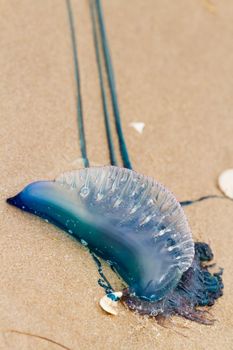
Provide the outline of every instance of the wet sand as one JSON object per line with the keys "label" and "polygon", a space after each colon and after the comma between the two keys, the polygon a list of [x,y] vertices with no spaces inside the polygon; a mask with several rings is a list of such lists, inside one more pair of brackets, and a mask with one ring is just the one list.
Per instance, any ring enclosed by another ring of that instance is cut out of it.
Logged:
{"label": "wet sand", "polygon": [[[71,349],[180,349],[226,349],[233,349],[233,301],[232,297],[233,281],[232,267],[233,263],[233,203],[227,200],[213,199],[185,208],[195,239],[210,242],[218,265],[224,267],[225,294],[210,311],[217,322],[212,326],[204,326],[175,317],[165,329],[152,320],[139,317],[121,307],[118,317],[107,316],[97,305],[103,291],[97,283],[99,276],[92,259],[86,250],[57,228],[5,204],[5,198],[14,194],[28,183],[40,179],[51,179],[60,172],[81,166],[76,118],[73,62],[65,2],[61,0],[0,0],[0,44],[0,153],[1,165],[0,238],[1,244],[0,267],[0,330],[12,329],[47,337]],[[123,126],[134,169],[157,179],[173,191],[179,200],[193,199],[210,194],[220,194],[216,184],[218,175],[224,169],[233,167],[232,73],[233,69],[233,3],[229,1],[180,0],[176,1],[103,0],[105,17],[116,77]],[[108,157],[88,4],[88,0],[73,0],[78,42],[88,154],[92,164],[108,164]],[[20,334],[0,332],[0,349],[59,349],[59,346],[45,340]],[[136,121],[145,123],[144,131],[140,136],[129,124]],[[106,273],[114,284],[119,283],[116,277],[105,267]]]}

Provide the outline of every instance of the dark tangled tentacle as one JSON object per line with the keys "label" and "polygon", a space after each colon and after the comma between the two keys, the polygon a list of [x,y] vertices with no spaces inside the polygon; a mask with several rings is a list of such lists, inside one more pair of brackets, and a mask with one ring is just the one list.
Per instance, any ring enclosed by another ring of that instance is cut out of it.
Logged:
{"label": "dark tangled tentacle", "polygon": [[166,317],[176,314],[191,320],[204,324],[209,325],[213,324],[214,320],[210,318],[207,310],[200,310],[199,307],[209,306],[213,305],[218,298],[223,295],[222,269],[217,273],[212,273],[208,270],[212,265],[206,265],[206,262],[210,262],[213,258],[213,254],[211,249],[208,244],[199,242],[195,243],[195,256],[191,266],[183,275],[180,281],[174,290],[170,293],[162,300],[155,302],[150,302],[140,299],[134,295],[130,295],[127,289],[123,291],[123,296],[122,301],[132,310],[136,311],[140,314],[155,317],[163,316]]}

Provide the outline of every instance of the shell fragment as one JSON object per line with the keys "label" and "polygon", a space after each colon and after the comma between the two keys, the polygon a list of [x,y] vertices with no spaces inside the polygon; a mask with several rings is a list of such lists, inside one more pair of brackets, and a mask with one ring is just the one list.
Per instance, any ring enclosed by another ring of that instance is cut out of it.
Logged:
{"label": "shell fragment", "polygon": [[146,125],[142,122],[134,122],[130,123],[130,126],[134,128],[138,133],[142,134],[143,130],[145,126]]}
{"label": "shell fragment", "polygon": [[113,315],[117,315],[118,314],[117,305],[118,307],[118,302],[122,296],[122,292],[113,292],[115,293],[110,293],[101,298],[99,303],[102,309],[106,312]]}
{"label": "shell fragment", "polygon": [[224,194],[228,197],[232,199],[233,199],[233,169],[228,169],[224,171],[219,175],[218,181],[219,187]]}

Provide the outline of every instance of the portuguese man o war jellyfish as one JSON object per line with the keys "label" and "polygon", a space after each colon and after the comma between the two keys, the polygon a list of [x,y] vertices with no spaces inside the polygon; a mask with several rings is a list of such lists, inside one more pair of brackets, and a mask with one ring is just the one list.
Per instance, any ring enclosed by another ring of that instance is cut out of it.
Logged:
{"label": "portuguese man o war jellyfish", "polygon": [[7,199],[7,202],[23,210],[36,215],[54,224],[85,244],[96,255],[111,263],[115,270],[125,282],[125,288],[117,294],[117,300],[121,300],[128,308],[144,315],[166,317],[176,314],[206,324],[210,324],[214,321],[207,318],[206,313],[197,307],[202,306],[208,306],[213,305],[216,299],[222,295],[223,284],[221,276],[222,271],[211,275],[207,263],[213,259],[213,255],[209,246],[204,243],[194,243],[189,226],[182,208],[172,193],[159,183],[132,170],[113,166],[86,168],[63,174],[53,181],[42,181],[31,183],[14,197]]}

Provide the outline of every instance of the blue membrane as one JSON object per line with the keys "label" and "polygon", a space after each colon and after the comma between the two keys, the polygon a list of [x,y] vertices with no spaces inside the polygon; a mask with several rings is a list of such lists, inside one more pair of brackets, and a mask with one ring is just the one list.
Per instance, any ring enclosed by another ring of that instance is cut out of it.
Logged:
{"label": "blue membrane", "polygon": [[204,245],[194,246],[192,235],[182,208],[173,195],[163,186],[152,179],[128,169],[110,166],[102,167],[87,168],[63,174],[54,181],[41,181],[30,184],[14,197],[8,199],[7,202],[25,211],[32,213],[45,219],[67,232],[89,248],[93,253],[109,262],[116,272],[120,275],[128,286],[124,291],[124,300],[128,307],[139,310],[151,315],[162,313],[172,314],[173,311],[182,314],[184,302],[192,308],[198,305],[208,305],[221,294],[222,284],[220,275],[217,277],[210,274],[206,268],[202,266],[202,262],[211,260]]}

